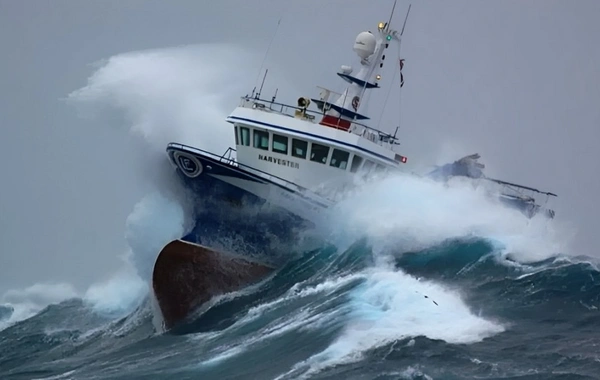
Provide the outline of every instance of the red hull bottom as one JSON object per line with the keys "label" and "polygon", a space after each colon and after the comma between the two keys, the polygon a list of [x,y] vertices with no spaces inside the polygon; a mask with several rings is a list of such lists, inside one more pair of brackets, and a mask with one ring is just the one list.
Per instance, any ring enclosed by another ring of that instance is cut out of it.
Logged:
{"label": "red hull bottom", "polygon": [[152,281],[153,291],[164,322],[164,327],[168,330],[182,322],[195,310],[215,296],[235,291],[259,282],[273,272],[274,268],[258,263],[250,261],[242,257],[226,253],[216,251],[204,246],[180,240],[174,240],[167,244],[160,252],[154,266]]}

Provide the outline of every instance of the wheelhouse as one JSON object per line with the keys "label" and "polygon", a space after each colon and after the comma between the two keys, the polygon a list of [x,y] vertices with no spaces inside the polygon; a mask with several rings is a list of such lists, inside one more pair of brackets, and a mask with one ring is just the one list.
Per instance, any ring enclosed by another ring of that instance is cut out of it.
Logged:
{"label": "wheelhouse", "polygon": [[[341,94],[322,87],[319,98],[298,97],[296,106],[275,102],[276,94],[271,100],[261,99],[262,84],[259,92],[242,97],[241,102],[226,120],[233,124],[236,146],[236,162],[260,176],[272,176],[317,192],[325,188],[335,191],[340,187],[346,187],[356,175],[365,176],[375,173],[398,169],[407,159],[393,150],[399,144],[396,136],[370,127],[361,123],[370,118],[363,113],[364,109],[361,105],[366,91],[380,87],[381,71],[390,41],[399,41],[400,35],[386,23],[379,23],[376,35],[367,31],[357,34],[353,49],[360,59],[359,69],[355,72],[350,66],[343,65],[337,75],[348,83]],[[308,109],[312,105],[316,105],[316,109]]]}
{"label": "wheelhouse", "polygon": [[397,168],[398,164],[385,161],[381,158],[342,143],[333,141],[328,141],[318,137],[308,137],[299,133],[277,130],[240,123],[234,123],[234,129],[236,148],[236,160],[251,168],[257,169],[257,171],[271,173],[276,176],[304,187],[314,189],[325,183],[331,184],[336,182],[344,186],[349,183],[355,174],[365,176]]}

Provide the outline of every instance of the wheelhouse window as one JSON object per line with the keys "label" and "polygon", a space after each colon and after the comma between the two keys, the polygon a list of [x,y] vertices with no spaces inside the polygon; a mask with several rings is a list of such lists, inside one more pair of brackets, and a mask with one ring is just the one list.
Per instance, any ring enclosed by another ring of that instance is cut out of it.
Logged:
{"label": "wheelhouse window", "polygon": [[239,141],[238,128],[237,126],[234,126],[235,143],[237,145],[239,145]]}
{"label": "wheelhouse window", "polygon": [[308,142],[306,141],[295,139],[293,137],[292,141],[292,145],[291,156],[299,158],[306,159],[308,147]]}
{"label": "wheelhouse window", "polygon": [[272,137],[273,138],[272,145],[272,151],[277,153],[286,154],[287,154],[288,142],[288,137],[276,134],[273,134]]}
{"label": "wheelhouse window", "polygon": [[250,146],[250,132],[249,128],[245,127],[240,127],[240,130],[241,144],[245,146]]}
{"label": "wheelhouse window", "polygon": [[350,153],[349,152],[337,149],[333,149],[332,155],[331,157],[330,166],[336,167],[342,169],[342,170],[346,170]]}
{"label": "wheelhouse window", "polygon": [[255,130],[253,131],[254,141],[254,148],[256,148],[264,150],[268,150],[269,146],[269,135],[267,131]]}
{"label": "wheelhouse window", "polygon": [[354,154],[352,161],[350,171],[353,173],[357,172],[363,160],[361,156],[355,155]]}
{"label": "wheelhouse window", "polygon": [[310,160],[316,162],[318,162],[324,164],[326,163],[330,147],[324,145],[313,143],[311,145],[311,149]]}

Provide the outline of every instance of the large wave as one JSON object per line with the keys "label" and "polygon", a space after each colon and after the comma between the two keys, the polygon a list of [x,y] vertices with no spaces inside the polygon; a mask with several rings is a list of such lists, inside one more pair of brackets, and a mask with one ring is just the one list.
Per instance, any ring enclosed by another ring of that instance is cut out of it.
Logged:
{"label": "large wave", "polygon": [[[497,254],[510,255],[514,259],[524,261],[540,260],[562,253],[565,248],[560,235],[545,219],[529,220],[516,210],[506,208],[481,189],[461,181],[444,184],[407,174],[383,177],[365,184],[359,189],[351,193],[331,210],[326,221],[330,228],[332,241],[345,250],[359,237],[365,237],[372,248],[372,257],[368,266],[359,272],[363,282],[348,293],[349,300],[343,326],[338,335],[325,349],[294,365],[282,378],[296,378],[310,375],[333,366],[362,360],[366,352],[408,337],[425,336],[431,339],[440,339],[450,343],[473,343],[506,330],[503,324],[474,313],[457,289],[431,279],[427,280],[409,275],[395,265],[397,259],[406,253],[437,247],[454,240],[484,239]],[[468,254],[459,250],[456,255]]]}

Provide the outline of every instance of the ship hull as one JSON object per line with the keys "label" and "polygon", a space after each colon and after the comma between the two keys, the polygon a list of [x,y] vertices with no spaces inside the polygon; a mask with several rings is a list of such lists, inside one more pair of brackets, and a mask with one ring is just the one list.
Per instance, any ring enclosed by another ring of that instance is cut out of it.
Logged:
{"label": "ship hull", "polygon": [[170,330],[185,323],[191,314],[201,306],[213,298],[256,283],[265,278],[274,271],[273,267],[241,256],[221,251],[217,251],[205,246],[180,240],[174,240],[165,246],[159,254],[155,263],[152,280],[152,286],[156,303],[159,307],[164,329]]}
{"label": "ship hull", "polygon": [[[223,245],[216,240],[235,240],[254,251],[260,251],[265,256],[269,256],[269,250],[274,244],[274,240],[293,241],[297,231],[302,231],[312,227],[317,223],[321,214],[328,206],[323,200],[305,195],[258,176],[242,168],[232,165],[226,160],[189,148],[175,147],[171,144],[167,150],[170,160],[174,165],[180,178],[193,195],[195,226],[182,240],[205,245]],[[251,255],[253,252],[241,252]]]}
{"label": "ship hull", "polygon": [[172,143],[166,148],[169,158],[188,188],[203,198],[225,200],[239,207],[259,207],[288,213],[298,218],[313,222],[317,220],[323,210],[331,206],[332,202],[310,191],[292,183],[253,168],[237,164],[230,159],[191,147]]}
{"label": "ship hull", "polygon": [[305,195],[231,164],[229,160],[183,147],[174,147],[170,145],[167,152],[180,178],[193,195],[195,225],[188,234],[167,244],[159,253],[154,265],[152,283],[154,296],[165,330],[169,331],[190,321],[189,317],[215,297],[238,290],[261,281],[289,258],[289,243],[300,237],[301,233],[312,227],[320,211],[326,209],[327,205],[318,199]]}

